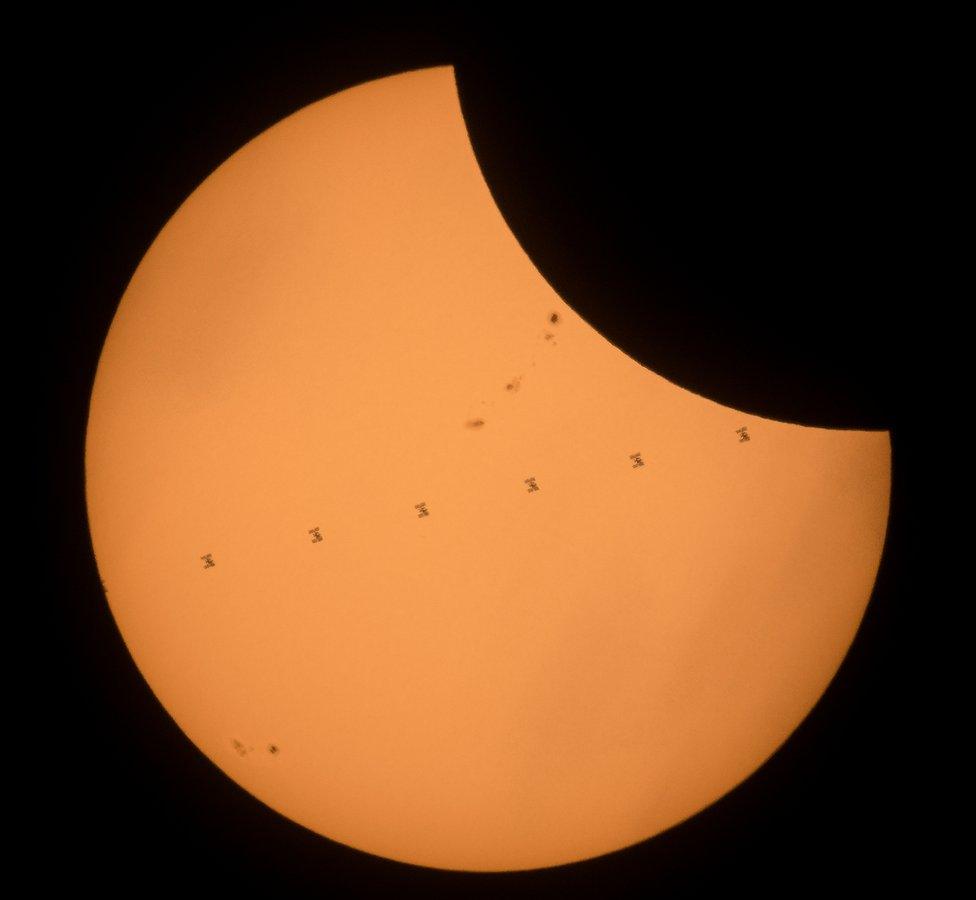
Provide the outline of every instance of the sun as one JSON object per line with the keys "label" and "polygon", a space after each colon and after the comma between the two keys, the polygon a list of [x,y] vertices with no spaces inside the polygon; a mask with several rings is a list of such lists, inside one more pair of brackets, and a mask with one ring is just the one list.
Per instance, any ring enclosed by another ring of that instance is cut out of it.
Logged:
{"label": "sun", "polygon": [[255,798],[318,834],[383,857],[444,869],[495,871],[538,868],[594,857],[654,836],[708,806],[754,772],[804,719],[830,682],[853,639],[872,591],[886,531],[891,470],[888,432],[810,428],[751,416],[675,386],[611,345],[555,293],[520,247],[491,198],[469,142],[450,65],[370,81],[315,103],[276,124],[235,153],[193,192],[161,231],[129,283],[105,341],[92,392],[86,444],[86,488],[93,547],[113,615],[139,670],[190,741]]}

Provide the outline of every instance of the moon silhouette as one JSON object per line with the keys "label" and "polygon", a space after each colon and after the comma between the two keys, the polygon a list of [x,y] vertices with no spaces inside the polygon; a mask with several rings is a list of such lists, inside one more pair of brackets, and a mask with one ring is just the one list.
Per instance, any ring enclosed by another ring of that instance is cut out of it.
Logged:
{"label": "moon silhouette", "polygon": [[106,337],[91,397],[85,463],[90,530],[109,605],[133,659],[160,701],[191,741],[232,779],[269,807],[323,836],[380,856],[437,868],[484,871],[531,869],[595,857],[649,838],[704,809],[749,776],[785,741],[825,691],[854,637],[874,585],[886,531],[891,474],[889,433],[807,427],[744,414],[674,385],[618,350],[575,313],[540,275],[498,212],[471,149],[450,65],[374,80],[314,103],[266,130],[212,173],[169,220],[135,272]]}

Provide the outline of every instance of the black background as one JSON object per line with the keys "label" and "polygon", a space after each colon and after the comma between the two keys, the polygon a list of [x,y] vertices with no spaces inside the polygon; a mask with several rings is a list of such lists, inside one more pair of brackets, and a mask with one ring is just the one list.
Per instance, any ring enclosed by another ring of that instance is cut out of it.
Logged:
{"label": "black background", "polygon": [[[919,135],[931,126],[910,29],[852,19],[670,22],[655,13],[640,20],[595,13],[577,20],[496,12],[436,17],[266,16],[233,23],[199,18],[63,18],[27,30],[20,86],[24,182],[32,202],[24,220],[31,269],[45,288],[31,301],[32,367],[38,394],[33,406],[35,527],[47,540],[35,569],[38,618],[28,671],[37,695],[31,727],[34,801],[20,828],[39,883],[139,896],[150,886],[200,893],[534,897],[548,894],[698,896],[729,890],[755,897],[848,896],[907,888],[935,877],[928,836],[923,662],[917,649],[920,601],[915,544],[920,390],[915,381],[928,321],[920,302]],[[130,276],[166,220],[206,176],[241,145],[289,113],[345,87],[406,69],[453,63],[472,143],[494,197],[514,233],[557,292],[615,345],[672,381],[724,404],[763,416],[811,425],[891,430],[894,468],[891,521],[878,582],[858,637],[822,701],[781,750],[752,777],[702,814],[643,844],[585,863],[528,873],[485,875],[433,871],[381,860],[325,840],[276,815],[230,781],[191,745],[156,701],[125,649],[101,592],[87,529],[82,466],[87,405],[102,340]]]}

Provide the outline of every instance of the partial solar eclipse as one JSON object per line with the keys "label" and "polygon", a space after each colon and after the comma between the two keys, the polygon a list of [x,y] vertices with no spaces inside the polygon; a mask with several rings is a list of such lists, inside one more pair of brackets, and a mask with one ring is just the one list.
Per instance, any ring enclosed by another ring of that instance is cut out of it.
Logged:
{"label": "partial solar eclipse", "polygon": [[445,869],[495,871],[543,867],[590,858],[647,839],[707,807],[750,775],[785,741],[823,694],[854,638],[873,587],[887,527],[891,464],[888,432],[803,427],[744,414],[678,387],[626,356],[577,315],[536,270],[497,209],[472,151],[450,65],[364,83],[304,108],[252,140],[210,175],[168,221],[134,273],[105,339],[91,399],[86,444],[86,490],[93,547],[109,604],[131,655],[162,705],[192,742],[233,780],[275,811],[332,840],[391,859]]}

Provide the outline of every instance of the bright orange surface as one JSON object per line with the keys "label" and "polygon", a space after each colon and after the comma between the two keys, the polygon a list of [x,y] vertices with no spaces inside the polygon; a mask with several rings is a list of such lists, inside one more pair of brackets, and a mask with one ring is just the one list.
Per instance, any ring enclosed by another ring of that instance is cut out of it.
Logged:
{"label": "bright orange surface", "polygon": [[707,806],[750,774],[784,741],[820,697],[853,639],[873,586],[887,522],[890,476],[889,434],[809,428],[748,416],[676,387],[615,349],[560,300],[522,251],[491,199],[469,144],[450,66],[373,81],[313,104],[254,139],[210,176],[168,222],[132,278],[106,340],[92,395],[86,457],[89,515],[96,557],[120,631],[148,683],[188,737],[232,778],[275,810],[332,839],[394,859],[444,868],[492,870],[545,866],[594,856],[649,837]]}

